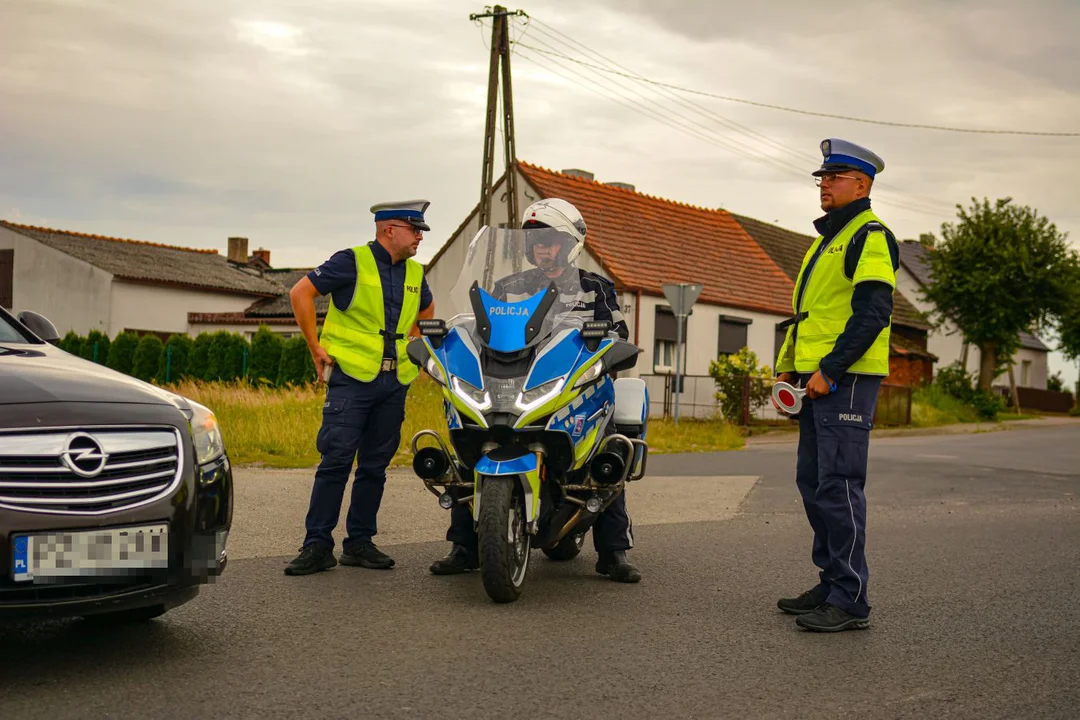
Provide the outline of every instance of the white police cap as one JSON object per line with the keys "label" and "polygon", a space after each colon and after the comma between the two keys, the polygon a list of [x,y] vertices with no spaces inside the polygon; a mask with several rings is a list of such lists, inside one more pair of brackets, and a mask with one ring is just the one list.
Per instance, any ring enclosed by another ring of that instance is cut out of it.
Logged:
{"label": "white police cap", "polygon": [[834,138],[822,140],[820,147],[823,157],[823,165],[811,174],[816,176],[844,170],[858,170],[872,178],[884,170],[884,162],[878,155],[866,148],[845,140]]}
{"label": "white police cap", "polygon": [[424,231],[430,231],[430,227],[425,223],[424,213],[431,203],[427,200],[410,200],[401,202],[387,202],[374,205],[369,209],[374,215],[374,220],[377,222],[394,219],[404,220],[414,227]]}

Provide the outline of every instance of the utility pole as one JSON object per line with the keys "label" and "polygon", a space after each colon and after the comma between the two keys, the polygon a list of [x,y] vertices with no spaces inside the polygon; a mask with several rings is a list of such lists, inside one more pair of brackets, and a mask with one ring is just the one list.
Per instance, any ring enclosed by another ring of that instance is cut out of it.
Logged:
{"label": "utility pole", "polygon": [[[517,223],[518,218],[516,174],[514,168],[516,161],[510,58],[510,38],[508,18],[512,16],[527,16],[523,10],[509,11],[503,6],[497,5],[493,8],[485,6],[485,12],[470,14],[470,20],[475,21],[487,18],[493,19],[485,132],[479,217],[479,228],[491,224],[492,215],[491,202],[493,191],[493,172],[500,77],[501,68],[502,109],[502,126],[504,142],[504,159],[506,170],[506,186],[508,217],[511,226]],[[489,243],[484,285],[490,289],[490,275],[494,265],[494,245]]]}

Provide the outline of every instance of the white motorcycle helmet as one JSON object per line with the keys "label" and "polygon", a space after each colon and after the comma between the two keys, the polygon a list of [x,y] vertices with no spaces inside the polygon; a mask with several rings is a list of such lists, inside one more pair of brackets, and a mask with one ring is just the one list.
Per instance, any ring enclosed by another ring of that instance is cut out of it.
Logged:
{"label": "white motorcycle helmet", "polygon": [[[521,229],[540,228],[547,227],[561,232],[566,240],[559,254],[560,264],[565,265],[571,264],[583,249],[587,230],[586,223],[576,208],[565,200],[553,198],[540,200],[527,207],[522,216]],[[535,264],[531,244],[527,241],[526,256],[530,263]]]}

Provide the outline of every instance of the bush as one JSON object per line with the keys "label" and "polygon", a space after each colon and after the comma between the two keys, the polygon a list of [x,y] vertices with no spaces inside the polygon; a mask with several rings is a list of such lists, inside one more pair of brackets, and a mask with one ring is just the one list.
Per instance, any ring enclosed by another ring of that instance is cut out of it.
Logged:
{"label": "bush", "polygon": [[973,408],[981,419],[995,420],[999,412],[1005,409],[1007,402],[1005,398],[992,392],[984,392],[977,389],[973,375],[967,372],[965,368],[958,363],[954,363],[938,371],[934,381],[934,386],[947,395]]}
{"label": "bush", "polygon": [[1080,417],[1080,404],[1070,409],[1069,416]]}
{"label": "bush", "polygon": [[720,357],[710,363],[709,374],[713,378],[717,388],[715,398],[719,401],[724,418],[730,422],[740,423],[745,390],[745,377],[750,376],[749,403],[751,414],[765,406],[770,401],[772,370],[767,366],[757,367],[758,359],[755,353],[744,347],[737,353]]}
{"label": "bush", "polygon": [[130,375],[133,368],[135,354],[139,341],[138,336],[132,332],[121,332],[111,343],[106,363],[107,367],[119,372]]}
{"label": "bush", "polygon": [[83,343],[79,353],[82,358],[102,365],[106,364],[111,343],[107,335],[99,330],[92,330]]}
{"label": "bush", "polygon": [[281,358],[285,342],[282,336],[273,332],[267,325],[262,325],[254,335],[251,345],[251,355],[248,376],[254,383],[273,384],[277,382],[279,375],[281,363]]}
{"label": "bush", "polygon": [[215,333],[209,347],[206,380],[229,382],[244,378],[246,365],[250,350],[248,344],[244,338],[238,334],[222,330]]}
{"label": "bush", "polygon": [[185,334],[174,334],[169,337],[162,352],[156,376],[159,382],[166,383],[174,383],[179,382],[187,378],[188,366],[193,351],[194,341]]}
{"label": "bush", "polygon": [[80,335],[73,330],[69,330],[67,334],[58,342],[58,347],[63,350],[76,356],[80,355],[81,350],[84,340]]}
{"label": "bush", "polygon": [[188,377],[200,380],[206,380],[209,363],[209,355],[210,347],[215,337],[214,333],[202,333],[195,338],[188,363],[187,372]]}
{"label": "bush", "polygon": [[285,341],[283,348],[278,376],[278,384],[284,386],[298,386],[313,383],[316,379],[316,373],[313,361],[305,339],[302,335],[297,335]]}
{"label": "bush", "polygon": [[1047,381],[1047,389],[1056,392],[1064,392],[1064,382],[1060,370],[1049,377]]}
{"label": "bush", "polygon": [[134,355],[131,374],[135,377],[146,382],[151,382],[155,380],[160,363],[164,348],[164,344],[157,335],[148,334],[141,337],[136,347]]}

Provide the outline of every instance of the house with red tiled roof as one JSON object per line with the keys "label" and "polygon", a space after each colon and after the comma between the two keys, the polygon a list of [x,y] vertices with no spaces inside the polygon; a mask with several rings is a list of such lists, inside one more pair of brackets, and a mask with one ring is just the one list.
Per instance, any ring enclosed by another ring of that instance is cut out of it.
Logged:
{"label": "house with red tiled roof", "polygon": [[[779,345],[777,324],[789,316],[793,282],[727,211],[704,208],[641,193],[626,183],[602,183],[583,170],[554,171],[520,161],[516,167],[520,209],[542,198],[562,198],[574,204],[584,216],[588,229],[584,251],[578,262],[585,269],[600,273],[614,282],[632,342],[643,350],[633,374],[645,378],[654,399],[665,397],[671,386],[670,374],[674,372],[677,326],[661,287],[666,283],[699,282],[704,287],[686,324],[682,356],[684,374],[691,376],[680,399],[680,414],[705,414],[715,409],[715,385],[707,377],[710,361],[747,346],[757,354],[760,363],[772,367]],[[472,212],[428,264],[426,274],[434,296],[437,316],[461,270],[467,246],[478,230],[478,208]],[[506,223],[506,204],[495,202],[492,208],[492,224]],[[505,174],[494,190],[498,199]]]}
{"label": "house with red tiled roof", "polygon": [[229,318],[244,315],[251,306],[274,302],[288,291],[269,267],[269,250],[259,249],[249,256],[247,238],[228,238],[227,256],[213,249],[197,249],[20,224],[0,220],[0,305],[15,310],[33,310],[48,317],[62,335],[71,329],[82,336],[95,329],[114,337],[122,331],[198,334],[201,330],[245,328],[241,323],[193,326],[189,314]]}

